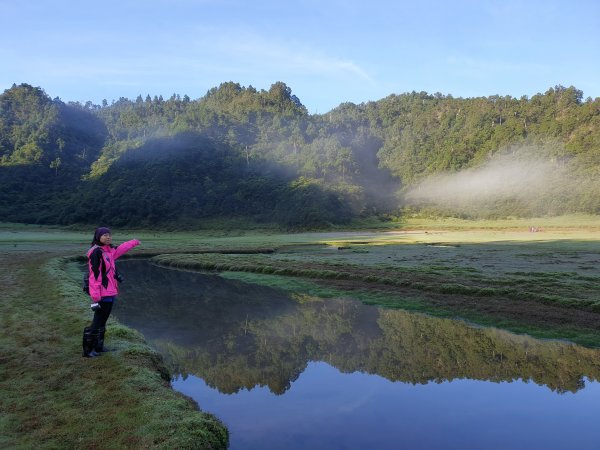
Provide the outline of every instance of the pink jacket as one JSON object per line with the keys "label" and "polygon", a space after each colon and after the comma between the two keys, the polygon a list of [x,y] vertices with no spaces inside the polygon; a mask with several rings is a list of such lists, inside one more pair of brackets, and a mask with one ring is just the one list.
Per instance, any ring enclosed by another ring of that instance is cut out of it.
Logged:
{"label": "pink jacket", "polygon": [[89,293],[93,302],[99,302],[102,297],[116,296],[118,293],[118,283],[115,278],[115,260],[136,246],[141,242],[137,240],[131,240],[121,244],[116,248],[107,245],[103,246],[93,246],[87,253],[88,259],[89,281]]}

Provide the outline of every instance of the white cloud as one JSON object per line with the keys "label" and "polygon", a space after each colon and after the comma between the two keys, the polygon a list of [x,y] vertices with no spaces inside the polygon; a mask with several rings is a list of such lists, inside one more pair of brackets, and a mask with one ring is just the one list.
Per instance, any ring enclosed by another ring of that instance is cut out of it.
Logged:
{"label": "white cloud", "polygon": [[362,82],[375,83],[367,71],[351,60],[328,55],[320,51],[297,42],[287,42],[280,40],[274,40],[252,32],[228,31],[221,31],[219,36],[215,36],[216,30],[205,30],[204,31],[209,37],[197,40],[196,45],[197,50],[201,52],[207,52],[218,55],[220,60],[226,59],[230,60],[232,65],[245,64],[247,70],[256,70],[278,72],[291,72],[299,74],[360,79]]}

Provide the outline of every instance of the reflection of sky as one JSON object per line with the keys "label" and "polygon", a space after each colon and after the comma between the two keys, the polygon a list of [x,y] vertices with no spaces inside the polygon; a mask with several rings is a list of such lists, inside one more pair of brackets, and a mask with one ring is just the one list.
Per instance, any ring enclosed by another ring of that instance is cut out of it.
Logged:
{"label": "reflection of sky", "polygon": [[421,449],[600,449],[600,432],[597,426],[600,409],[600,383],[586,382],[586,388],[576,393],[556,394],[545,387],[523,382],[501,383],[466,380],[420,385],[392,382],[381,377],[362,373],[343,374],[324,362],[312,362],[285,394],[276,396],[266,387],[259,387],[234,394],[222,394],[206,385],[202,379],[192,376],[174,381],[174,388],[195,399],[203,410],[217,415],[230,429],[231,449],[396,449],[400,448]]}

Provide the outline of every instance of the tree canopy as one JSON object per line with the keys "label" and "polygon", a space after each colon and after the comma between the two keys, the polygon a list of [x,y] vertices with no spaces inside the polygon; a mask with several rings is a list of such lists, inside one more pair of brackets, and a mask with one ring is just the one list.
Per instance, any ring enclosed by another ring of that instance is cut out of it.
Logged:
{"label": "tree canopy", "polygon": [[[40,88],[25,84],[15,85],[0,95],[0,220],[42,223],[94,223],[101,219],[128,226],[183,223],[210,217],[241,217],[299,227],[342,223],[356,216],[397,212],[409,203],[403,194],[428,177],[482,167],[496,155],[521,145],[533,149],[530,157],[585,176],[582,182],[540,193],[542,201],[533,206],[514,198],[490,201],[485,208],[463,208],[460,215],[520,215],[569,212],[600,213],[600,187],[593,181],[600,172],[600,99],[583,98],[583,93],[574,87],[557,86],[530,98],[503,96],[460,98],[422,92],[405,93],[362,104],[345,103],[325,114],[312,116],[284,82],[275,82],[268,91],[227,81],[196,100],[176,94],[165,100],[162,96],[139,95],[135,100],[122,98],[111,104],[67,103],[51,98]],[[411,206],[445,214],[458,213],[429,203]]]}

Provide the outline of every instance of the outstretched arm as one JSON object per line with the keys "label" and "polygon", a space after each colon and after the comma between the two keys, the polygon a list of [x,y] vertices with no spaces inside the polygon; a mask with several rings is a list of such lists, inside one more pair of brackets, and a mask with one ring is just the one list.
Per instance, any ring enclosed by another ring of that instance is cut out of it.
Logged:
{"label": "outstretched arm", "polygon": [[140,245],[140,241],[136,239],[135,239],[123,243],[119,245],[115,251],[114,255],[114,259],[118,259],[121,256],[126,253],[130,250],[138,245]]}

